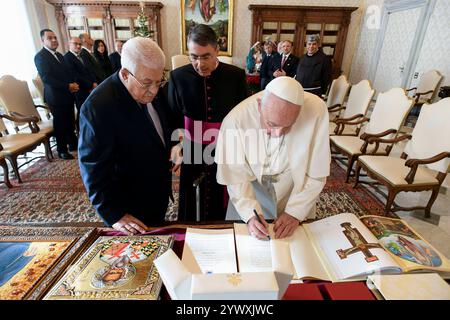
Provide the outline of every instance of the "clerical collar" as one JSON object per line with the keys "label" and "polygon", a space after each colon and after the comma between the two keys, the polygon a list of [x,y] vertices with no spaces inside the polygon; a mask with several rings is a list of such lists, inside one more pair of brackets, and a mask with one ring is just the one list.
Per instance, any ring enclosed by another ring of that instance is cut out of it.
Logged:
{"label": "clerical collar", "polygon": [[217,58],[216,63],[214,70],[212,70],[210,74],[207,76],[201,76],[197,71],[197,69],[196,71],[194,67],[194,69],[197,73],[200,76],[204,78],[208,78],[212,76],[213,74],[218,68],[220,62]]}
{"label": "clerical collar", "polygon": [[215,71],[215,69],[216,71],[219,65],[220,62],[217,58],[215,68],[214,69],[211,73]]}
{"label": "clerical collar", "polygon": [[307,52],[307,56],[312,56],[316,54],[319,50],[316,50],[314,53],[310,54]]}

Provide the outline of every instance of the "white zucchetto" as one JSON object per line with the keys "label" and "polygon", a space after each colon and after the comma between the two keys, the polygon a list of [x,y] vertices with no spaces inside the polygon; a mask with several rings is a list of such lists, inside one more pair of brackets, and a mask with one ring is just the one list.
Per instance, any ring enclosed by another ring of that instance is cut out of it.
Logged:
{"label": "white zucchetto", "polygon": [[287,76],[282,76],[274,79],[266,86],[265,90],[267,90],[271,93],[282,99],[290,102],[297,105],[302,106],[304,102],[304,92],[303,88],[299,82],[292,78]]}

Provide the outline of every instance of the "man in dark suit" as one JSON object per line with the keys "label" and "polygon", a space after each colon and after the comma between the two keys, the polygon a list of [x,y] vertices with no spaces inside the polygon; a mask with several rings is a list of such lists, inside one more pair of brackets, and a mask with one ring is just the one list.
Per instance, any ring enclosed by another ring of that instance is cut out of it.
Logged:
{"label": "man in dark suit", "polygon": [[272,42],[266,41],[264,44],[264,48],[265,54],[263,59],[262,62],[260,70],[260,82],[261,90],[264,90],[265,88],[272,78],[270,73],[269,72],[269,71],[272,66],[274,62],[279,56],[278,52],[274,51],[274,46]]}
{"label": "man in dark suit", "polygon": [[285,76],[294,77],[296,74],[297,67],[299,60],[299,58],[295,56],[291,53],[292,49],[292,44],[290,40],[286,40],[282,42],[282,54],[275,59],[271,67],[271,71],[272,79],[281,76]]}
{"label": "man in dark suit", "polygon": [[122,68],[97,87],[89,96],[81,108],[80,117],[80,135],[78,152],[81,175],[89,196],[90,200],[97,212],[106,224],[129,235],[145,232],[148,225],[164,221],[171,189],[170,141],[171,133],[168,126],[169,117],[165,114],[169,110],[159,88],[163,85],[163,72],[165,64],[164,54],[155,42],[149,38],[135,37],[124,43],[122,55]]}
{"label": "man in dark suit", "polygon": [[56,35],[49,29],[43,29],[40,33],[43,47],[35,56],[34,60],[36,67],[44,85],[44,98],[49,106],[54,118],[53,119],[54,132],[57,144],[57,148],[58,156],[62,159],[71,159],[75,158],[68,152],[68,146],[71,151],[76,151],[77,141],[75,134],[74,103],[74,95],[79,89],[79,85],[75,82],[62,54],[56,51],[58,44]]}
{"label": "man in dark suit", "polygon": [[69,39],[69,47],[70,49],[64,56],[66,63],[69,67],[75,80],[79,85],[79,91],[75,93],[75,100],[77,109],[77,113],[76,124],[77,131],[79,131],[79,113],[82,105],[87,98],[89,94],[97,85],[95,76],[85,65],[80,55],[81,51],[81,40],[77,37],[73,37]]}
{"label": "man in dark suit", "polygon": [[82,46],[81,52],[80,54],[87,68],[96,76],[96,81],[99,85],[103,81],[104,77],[103,71],[100,65],[95,57],[92,52],[93,44],[94,42],[88,33],[83,33],[79,35]]}
{"label": "man in dark suit", "polygon": [[109,59],[111,63],[112,67],[112,70],[115,72],[121,69],[121,54],[123,43],[123,41],[121,40],[116,40],[115,45],[116,51],[112,53],[109,55]]}

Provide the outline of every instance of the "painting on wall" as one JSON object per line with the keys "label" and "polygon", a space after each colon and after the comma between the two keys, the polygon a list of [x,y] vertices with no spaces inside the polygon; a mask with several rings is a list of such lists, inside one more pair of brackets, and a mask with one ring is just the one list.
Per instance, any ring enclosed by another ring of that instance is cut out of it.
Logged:
{"label": "painting on wall", "polygon": [[93,228],[82,228],[12,227],[1,226],[0,229],[0,300],[10,300],[37,299],[43,295],[49,284],[51,284],[64,269],[82,246],[93,234]]}
{"label": "painting on wall", "polygon": [[170,235],[152,236],[120,236],[116,237],[106,236],[99,237],[92,245],[49,292],[44,299],[59,300],[85,299],[106,300],[112,299],[127,300],[155,300],[159,297],[162,281],[156,268],[153,264],[154,260],[172,246],[174,237]]}
{"label": "painting on wall", "polygon": [[187,38],[190,30],[198,24],[205,24],[211,27],[216,32],[218,39],[219,51],[219,55],[232,56],[233,5],[233,0],[181,0],[182,38],[182,48],[183,54],[187,54]]}

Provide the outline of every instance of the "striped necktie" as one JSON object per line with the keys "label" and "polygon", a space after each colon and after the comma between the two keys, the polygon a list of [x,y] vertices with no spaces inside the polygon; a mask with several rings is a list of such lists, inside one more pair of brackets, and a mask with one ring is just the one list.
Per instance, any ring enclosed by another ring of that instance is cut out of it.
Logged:
{"label": "striped necktie", "polygon": [[281,62],[281,67],[282,69],[287,59],[287,56],[285,55],[283,55],[282,64]]}
{"label": "striped necktie", "polygon": [[59,58],[57,52],[56,51],[53,53],[55,57],[59,63],[62,63],[61,59]]}

